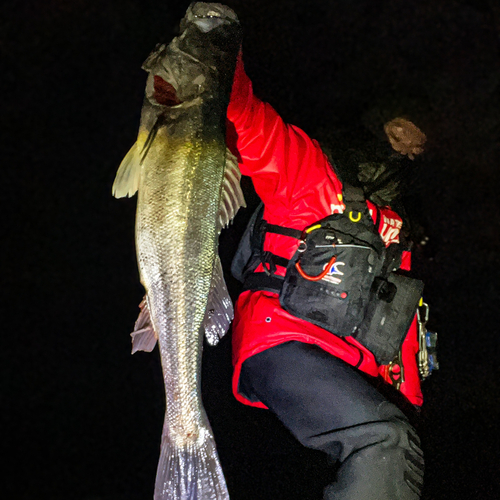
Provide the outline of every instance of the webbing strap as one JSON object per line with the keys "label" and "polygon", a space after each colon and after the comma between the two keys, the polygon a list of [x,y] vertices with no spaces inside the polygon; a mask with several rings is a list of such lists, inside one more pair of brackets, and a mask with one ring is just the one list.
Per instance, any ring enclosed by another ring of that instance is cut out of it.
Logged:
{"label": "webbing strap", "polygon": [[268,232],[282,235],[292,237],[298,239],[302,239],[302,231],[300,230],[286,227],[267,223],[268,222],[262,219],[260,229],[264,232]]}
{"label": "webbing strap", "polygon": [[260,290],[270,291],[272,292],[279,293],[283,285],[284,277],[275,275],[268,275],[265,273],[260,272],[258,273],[253,273],[247,276],[245,279],[242,291],[253,290],[253,291]]}
{"label": "webbing strap", "polygon": [[343,197],[344,203],[359,202],[366,202],[366,198],[362,188],[357,187],[344,183],[343,188]]}
{"label": "webbing strap", "polygon": [[290,260],[272,253],[268,251],[264,252],[263,252],[261,260],[263,264],[266,263],[272,263],[272,264],[281,266],[286,268],[288,265],[289,261]]}
{"label": "webbing strap", "polygon": [[[268,223],[266,220],[262,219],[258,224],[258,230],[263,234],[266,232],[292,237],[296,239],[302,239],[303,231],[301,230],[282,226]],[[344,183],[343,188],[343,198],[345,203],[366,203],[366,198],[362,189],[361,188],[352,186],[348,184]]]}

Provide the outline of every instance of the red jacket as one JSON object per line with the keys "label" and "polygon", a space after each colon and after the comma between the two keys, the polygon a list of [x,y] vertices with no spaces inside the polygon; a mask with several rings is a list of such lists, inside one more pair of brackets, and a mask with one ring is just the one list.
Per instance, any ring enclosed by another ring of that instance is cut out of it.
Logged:
{"label": "red jacket", "polygon": [[[269,223],[302,230],[307,226],[333,213],[342,212],[345,207],[342,202],[342,185],[318,143],[297,127],[285,123],[270,105],[259,100],[253,93],[252,84],[245,72],[241,58],[238,62],[227,117],[234,126],[237,138],[228,133],[228,144],[236,144],[242,174],[250,176],[256,191],[264,203],[264,217]],[[291,315],[280,306],[277,294],[264,291],[246,291],[240,295],[235,307],[235,318],[233,324],[233,392],[238,400],[249,405],[266,408],[264,404],[251,402],[238,393],[238,382],[242,364],[247,358],[275,345],[293,340],[314,344],[374,377],[381,375],[388,381],[388,367],[378,365],[373,354],[351,337],[339,337],[319,327]],[[399,390],[414,404],[423,404],[415,355],[419,349],[415,319],[403,345],[403,360],[405,381]],[[374,220],[385,243],[397,242],[403,220],[388,207],[382,207],[380,220]],[[288,259],[295,253],[298,243],[297,239],[267,232],[263,249]],[[402,269],[409,269],[409,253],[403,257]],[[367,201],[372,217],[376,218],[375,206]],[[277,274],[284,275],[285,269],[279,266]]]}

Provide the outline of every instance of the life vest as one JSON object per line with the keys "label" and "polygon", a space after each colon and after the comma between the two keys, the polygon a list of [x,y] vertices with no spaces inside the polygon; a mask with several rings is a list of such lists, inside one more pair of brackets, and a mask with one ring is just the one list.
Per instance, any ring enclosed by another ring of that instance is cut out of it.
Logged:
{"label": "life vest", "polygon": [[[263,218],[263,204],[259,206],[251,218],[232,263],[232,274],[242,282],[244,290],[265,290],[278,293],[281,306],[292,315],[310,322],[338,336],[349,336],[357,340],[372,352],[380,364],[390,363],[399,351],[413,319],[423,290],[423,282],[398,273],[403,247],[402,243],[394,243],[386,247],[370,216],[363,192],[360,188],[344,185],[344,202],[346,207],[343,213],[330,215],[300,230],[269,224]],[[290,260],[263,250],[264,236],[269,232],[299,239],[298,249]],[[285,277],[275,274],[277,264],[286,268]],[[265,272],[254,272],[261,263]]]}

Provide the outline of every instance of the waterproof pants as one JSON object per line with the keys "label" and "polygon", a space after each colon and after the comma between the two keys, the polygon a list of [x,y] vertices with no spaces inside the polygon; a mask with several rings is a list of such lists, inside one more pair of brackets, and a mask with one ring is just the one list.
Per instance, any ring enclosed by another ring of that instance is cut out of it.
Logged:
{"label": "waterproof pants", "polygon": [[262,401],[281,421],[304,446],[326,452],[333,459],[340,462],[336,481],[324,490],[324,500],[419,500],[422,486],[424,462],[419,439],[415,431],[401,411],[386,399],[354,368],[316,346],[293,341],[266,350],[246,360],[242,368],[239,389],[249,399]]}

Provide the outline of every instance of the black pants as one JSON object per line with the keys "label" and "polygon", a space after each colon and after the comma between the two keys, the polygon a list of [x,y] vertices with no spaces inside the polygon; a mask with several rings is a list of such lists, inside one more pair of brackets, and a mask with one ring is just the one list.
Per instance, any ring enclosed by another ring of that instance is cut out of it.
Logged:
{"label": "black pants", "polygon": [[326,452],[333,459],[340,462],[337,480],[326,488],[324,495],[324,500],[416,500],[420,498],[424,464],[418,436],[402,412],[387,400],[352,367],[316,346],[299,342],[288,342],[269,349],[246,360],[242,367],[239,390],[251,400],[263,402],[281,421],[304,446]]}

